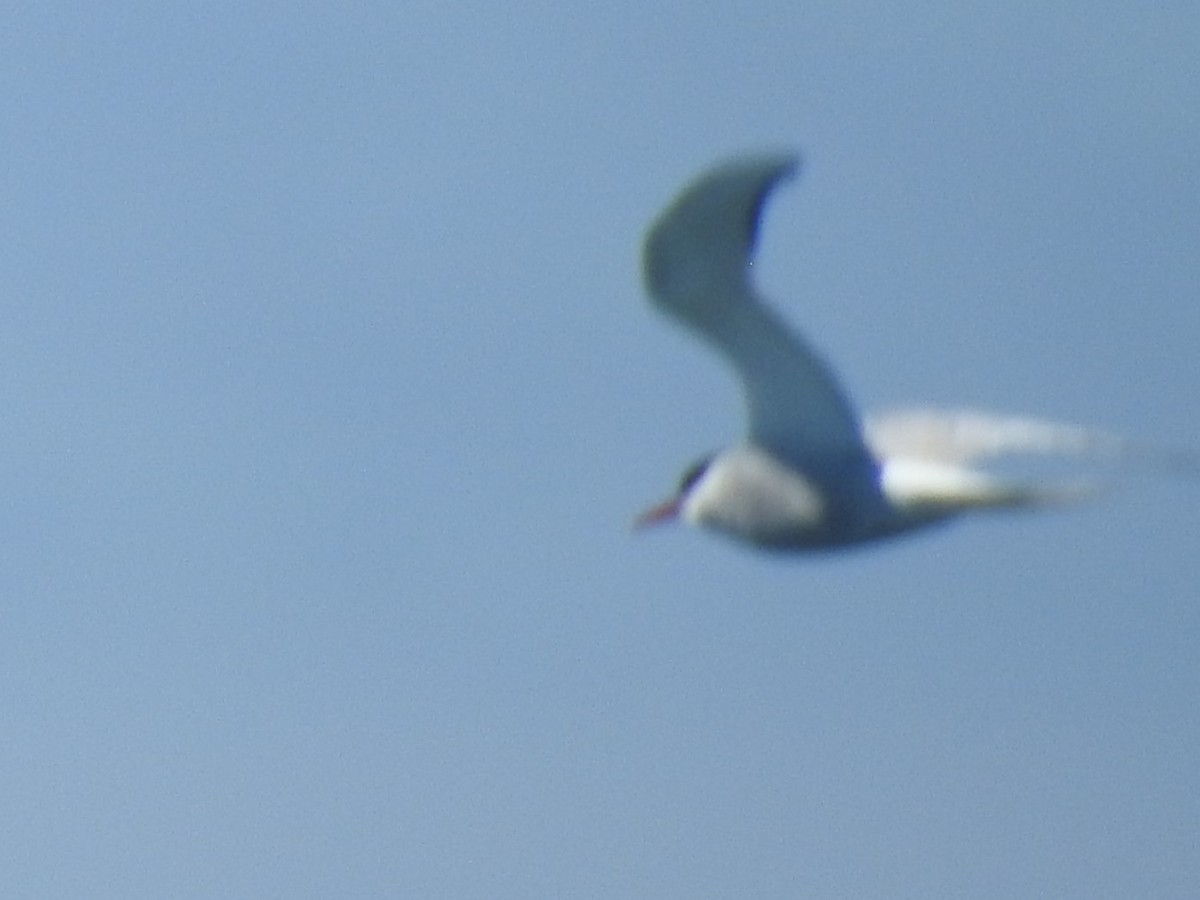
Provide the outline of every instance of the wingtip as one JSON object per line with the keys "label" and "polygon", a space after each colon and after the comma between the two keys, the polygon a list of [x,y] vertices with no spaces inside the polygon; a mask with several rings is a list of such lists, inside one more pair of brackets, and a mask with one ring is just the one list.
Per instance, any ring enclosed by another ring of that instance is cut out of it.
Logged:
{"label": "wingtip", "polygon": [[643,254],[644,274],[651,295],[667,305],[702,291],[740,284],[757,238],[762,209],[771,190],[782,181],[794,177],[801,167],[801,155],[795,150],[736,155],[708,169],[688,183],[652,225],[646,237]]}
{"label": "wingtip", "polygon": [[751,190],[755,192],[766,192],[780,182],[796,177],[803,167],[804,161],[801,153],[793,148],[773,151],[748,152],[730,156],[699,175],[688,187],[693,190],[721,183],[752,185]]}

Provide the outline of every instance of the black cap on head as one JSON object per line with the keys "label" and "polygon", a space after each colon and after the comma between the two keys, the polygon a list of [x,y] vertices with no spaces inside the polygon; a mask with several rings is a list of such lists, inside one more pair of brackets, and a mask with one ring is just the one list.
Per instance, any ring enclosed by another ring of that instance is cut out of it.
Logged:
{"label": "black cap on head", "polygon": [[681,496],[687,493],[704,474],[713,460],[713,455],[708,455],[690,465],[685,471],[680,479],[677,494]]}

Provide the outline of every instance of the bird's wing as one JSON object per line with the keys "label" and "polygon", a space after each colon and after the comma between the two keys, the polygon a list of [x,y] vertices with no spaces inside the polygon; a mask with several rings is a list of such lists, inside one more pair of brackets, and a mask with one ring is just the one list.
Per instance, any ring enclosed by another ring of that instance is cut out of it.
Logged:
{"label": "bird's wing", "polygon": [[737,159],[709,171],[690,184],[653,224],[645,240],[643,266],[647,286],[655,306],[704,339],[724,356],[740,376],[748,405],[750,439],[804,470],[871,464],[856,415],[826,363],[757,296],[748,273],[763,204],[772,187],[795,172],[800,161],[794,154]]}
{"label": "bird's wing", "polygon": [[1104,458],[1115,459],[1129,455],[1134,448],[1129,442],[1111,435],[1075,426],[1030,418],[998,415],[971,411],[951,411],[921,408],[890,411],[866,415],[863,427],[867,444],[880,460],[905,459],[944,463],[963,463],[1015,454]]}

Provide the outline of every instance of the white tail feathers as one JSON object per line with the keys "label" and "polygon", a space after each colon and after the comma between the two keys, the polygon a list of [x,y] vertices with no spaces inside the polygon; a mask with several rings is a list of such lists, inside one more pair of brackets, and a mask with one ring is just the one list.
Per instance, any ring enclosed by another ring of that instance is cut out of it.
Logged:
{"label": "white tail feathers", "polygon": [[975,509],[1061,505],[1083,501],[1093,497],[1103,489],[1098,482],[1082,481],[1048,484],[1025,483],[997,477],[957,465],[908,459],[896,459],[885,462],[881,469],[882,487],[886,498],[898,508],[917,516],[939,517]]}

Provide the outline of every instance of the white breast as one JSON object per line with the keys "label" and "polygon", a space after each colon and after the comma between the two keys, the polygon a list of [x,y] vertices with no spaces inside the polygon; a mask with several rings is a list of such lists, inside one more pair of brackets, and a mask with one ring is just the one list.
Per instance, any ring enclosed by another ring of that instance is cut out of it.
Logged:
{"label": "white breast", "polygon": [[725,452],[715,459],[685,498],[681,510],[683,518],[689,523],[722,530],[745,540],[764,545],[791,546],[820,542],[826,527],[826,503],[820,492],[806,479],[794,470],[774,460],[769,454],[750,446],[741,446]]}

